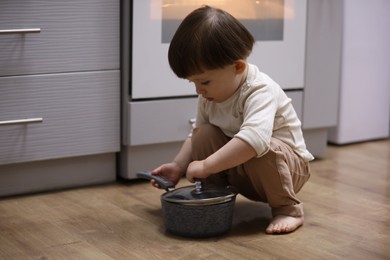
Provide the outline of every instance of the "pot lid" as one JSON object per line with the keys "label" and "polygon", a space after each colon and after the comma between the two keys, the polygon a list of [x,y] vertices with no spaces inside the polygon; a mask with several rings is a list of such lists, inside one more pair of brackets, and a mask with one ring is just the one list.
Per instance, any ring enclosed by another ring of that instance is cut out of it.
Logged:
{"label": "pot lid", "polygon": [[203,184],[199,179],[195,182],[196,184],[192,186],[188,186],[175,189],[175,186],[172,182],[160,175],[153,174],[150,172],[138,172],[137,177],[146,179],[150,180],[152,179],[156,181],[160,187],[165,189],[168,191],[166,193],[162,194],[161,199],[168,202],[189,205],[212,205],[222,203],[233,200],[238,193],[236,188],[232,186],[219,186],[208,184]]}
{"label": "pot lid", "polygon": [[178,188],[172,191],[168,191],[162,195],[162,199],[168,202],[181,204],[188,205],[213,205],[226,202],[232,200],[236,196],[237,192],[235,188],[231,186],[220,186],[208,185],[204,184],[199,190],[195,185]]}

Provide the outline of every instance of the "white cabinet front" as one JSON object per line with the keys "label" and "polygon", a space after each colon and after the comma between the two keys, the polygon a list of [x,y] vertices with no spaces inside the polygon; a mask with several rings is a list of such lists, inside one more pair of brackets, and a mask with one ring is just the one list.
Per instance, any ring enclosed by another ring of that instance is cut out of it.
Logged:
{"label": "white cabinet front", "polygon": [[119,70],[111,71],[72,73],[51,74],[24,76],[0,77],[0,165],[14,163],[66,157],[71,157],[83,155],[115,152],[119,150]]}
{"label": "white cabinet front", "polygon": [[42,1],[38,0],[0,0],[0,76],[21,75],[30,75],[34,74],[115,69],[119,69],[119,1],[93,0]]}
{"label": "white cabinet front", "polygon": [[195,118],[196,114],[197,98],[181,98],[179,99],[146,101],[142,102],[132,102],[128,103],[128,132],[124,134],[129,139],[124,141],[126,145],[141,145],[181,141],[185,140],[189,134],[192,128],[191,119]]}

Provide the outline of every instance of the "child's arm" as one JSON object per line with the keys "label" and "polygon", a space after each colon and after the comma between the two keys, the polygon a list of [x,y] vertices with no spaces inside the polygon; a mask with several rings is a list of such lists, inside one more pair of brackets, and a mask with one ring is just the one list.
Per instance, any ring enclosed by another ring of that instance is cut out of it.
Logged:
{"label": "child's arm", "polygon": [[206,159],[202,161],[194,161],[188,166],[187,171],[187,179],[193,182],[195,178],[207,178],[209,175],[217,173],[227,169],[232,168],[241,164],[256,156],[256,152],[249,144],[242,140],[238,138],[234,137],[226,144],[220,149]]}
{"label": "child's arm", "polygon": [[192,159],[192,155],[191,137],[188,137],[185,141],[181,148],[179,152],[176,156],[173,161],[175,163],[180,167],[182,177],[186,172],[186,170],[188,166]]}

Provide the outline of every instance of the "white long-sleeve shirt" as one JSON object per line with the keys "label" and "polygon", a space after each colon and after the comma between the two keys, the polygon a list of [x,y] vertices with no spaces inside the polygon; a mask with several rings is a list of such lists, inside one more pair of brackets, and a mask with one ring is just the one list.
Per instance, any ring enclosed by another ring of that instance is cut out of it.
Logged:
{"label": "white long-sleeve shirt", "polygon": [[314,159],[313,155],[307,150],[301,128],[301,123],[291,103],[291,99],[286,95],[279,85],[268,76],[260,71],[255,65],[249,64],[248,72],[246,82],[229,98],[222,103],[211,102],[199,95],[198,106],[198,110],[195,127],[205,124],[211,124],[220,128],[225,135],[242,139],[253,147],[259,157],[267,153],[270,147],[271,137],[276,138],[291,146],[294,151],[305,161],[310,161]]}

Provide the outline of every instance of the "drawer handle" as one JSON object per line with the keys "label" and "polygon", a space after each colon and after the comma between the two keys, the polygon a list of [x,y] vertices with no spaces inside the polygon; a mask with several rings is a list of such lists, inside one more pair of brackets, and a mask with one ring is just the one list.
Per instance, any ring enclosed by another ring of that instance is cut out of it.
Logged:
{"label": "drawer handle", "polygon": [[5,125],[22,124],[39,123],[41,123],[43,122],[43,118],[29,118],[27,119],[10,120],[4,121],[0,121],[0,125]]}
{"label": "drawer handle", "polygon": [[34,33],[40,33],[41,31],[41,29],[39,28],[32,28],[28,29],[14,29],[0,30],[0,34],[17,34]]}

